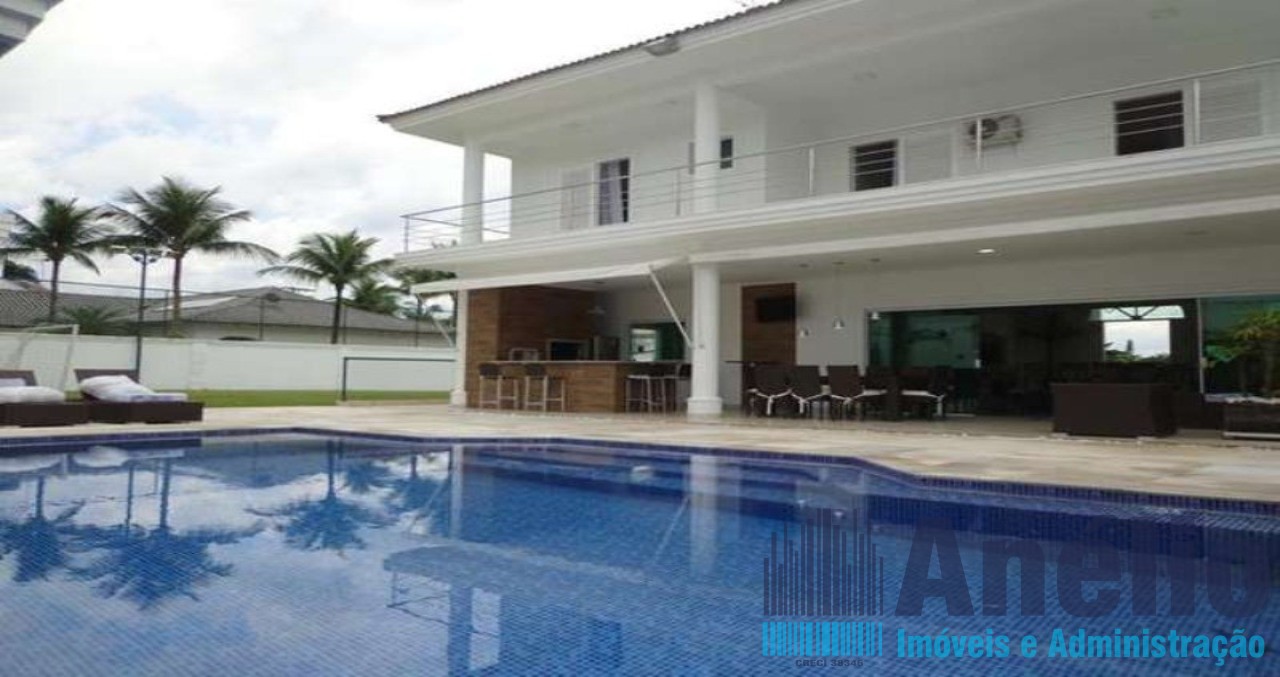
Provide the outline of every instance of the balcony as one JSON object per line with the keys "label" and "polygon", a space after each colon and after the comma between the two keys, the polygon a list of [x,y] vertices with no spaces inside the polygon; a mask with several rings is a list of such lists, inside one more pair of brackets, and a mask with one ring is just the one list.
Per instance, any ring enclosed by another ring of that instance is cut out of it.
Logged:
{"label": "balcony", "polygon": [[748,211],[772,204],[845,196],[851,207],[860,201],[930,185],[976,178],[996,183],[1033,170],[1079,168],[1083,163],[1126,162],[1132,156],[1155,157],[1213,145],[1280,136],[1280,60],[1261,63],[935,120],[752,153],[727,155],[699,167],[691,163],[643,171],[614,167],[575,178],[558,187],[404,215],[404,250],[415,251],[458,245],[472,246],[502,240],[662,222],[676,223],[690,216]]}

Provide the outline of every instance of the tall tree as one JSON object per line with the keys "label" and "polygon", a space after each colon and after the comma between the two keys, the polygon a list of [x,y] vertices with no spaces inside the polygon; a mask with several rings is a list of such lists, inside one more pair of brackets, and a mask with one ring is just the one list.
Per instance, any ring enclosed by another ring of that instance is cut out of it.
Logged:
{"label": "tall tree", "polygon": [[331,344],[339,343],[342,314],[343,294],[347,289],[363,280],[374,278],[384,273],[391,265],[391,259],[374,259],[372,251],[379,241],[375,238],[361,238],[355,230],[339,234],[313,234],[303,238],[296,249],[285,257],[283,264],[270,266],[261,270],[259,274],[278,274],[307,283],[327,283],[333,286],[335,293],[331,332]]}
{"label": "tall tree", "polygon": [[162,461],[159,473],[158,524],[150,529],[132,523],[133,471],[130,467],[124,524],[117,527],[99,528],[85,540],[94,549],[104,550],[104,554],[87,565],[73,569],[73,579],[95,582],[99,593],[105,597],[119,597],[133,601],[143,610],[155,607],[171,598],[184,597],[198,600],[197,589],[216,579],[229,577],[233,572],[232,565],[215,560],[209,549],[215,545],[231,545],[262,531],[259,525],[245,529],[202,529],[180,532],[170,525],[173,461],[167,458]]}
{"label": "tall tree", "polygon": [[399,284],[402,293],[413,296],[415,307],[415,317],[422,317],[428,302],[434,297],[448,295],[453,302],[454,309],[452,314],[456,318],[456,298],[453,292],[420,295],[412,293],[412,287],[416,285],[451,279],[456,277],[455,273],[421,268],[402,268],[393,272],[392,276]]}
{"label": "tall tree", "polygon": [[411,297],[414,304],[413,308],[404,310],[404,315],[415,322],[414,346],[418,346],[420,321],[424,319],[432,319],[433,315],[429,315],[440,308],[437,304],[427,305],[428,300],[446,294],[451,300],[451,313],[450,324],[456,326],[457,308],[456,294],[452,292],[441,294],[415,294],[411,289],[416,285],[456,278],[455,273],[421,268],[402,268],[393,272],[392,276],[399,284],[402,293]]}
{"label": "tall tree", "polygon": [[59,315],[59,321],[68,324],[74,324],[79,326],[79,333],[87,335],[124,335],[130,333],[131,325],[123,310],[115,308],[92,306],[77,306],[63,309]]}
{"label": "tall tree", "polygon": [[350,307],[375,313],[387,315],[394,315],[399,309],[400,293],[397,288],[389,285],[374,277],[370,277],[357,281],[351,288],[351,297],[347,303]]}
{"label": "tall tree", "polygon": [[71,520],[83,506],[83,502],[77,502],[64,509],[51,520],[45,514],[45,499],[46,477],[42,472],[36,480],[33,514],[23,522],[8,524],[0,522],[0,558],[14,552],[16,561],[13,570],[13,580],[20,583],[38,580],[47,580],[52,572],[68,567],[67,546],[83,534],[83,530]]}
{"label": "tall tree", "polygon": [[16,211],[10,212],[17,222],[17,226],[10,235],[10,246],[4,250],[6,254],[27,255],[43,255],[52,264],[48,318],[51,323],[57,314],[61,268],[65,260],[71,259],[97,273],[99,269],[92,258],[93,254],[104,251],[110,243],[111,230],[101,219],[99,208],[77,206],[77,199],[46,196],[41,199],[39,217],[33,222]]}
{"label": "tall tree", "polygon": [[327,490],[322,498],[297,500],[275,509],[249,509],[250,514],[280,520],[279,530],[284,534],[286,545],[302,550],[329,550],[340,553],[349,548],[362,549],[367,545],[360,534],[362,529],[388,527],[393,521],[388,515],[340,497],[336,482],[338,460],[343,442],[338,442],[327,451]]}
{"label": "tall tree", "polygon": [[17,282],[38,283],[39,279],[35,269],[33,267],[18,263],[11,260],[5,259],[3,262],[3,279]]}
{"label": "tall tree", "polygon": [[250,212],[236,208],[219,197],[222,188],[201,189],[179,179],[164,177],[160,184],[141,192],[131,188],[122,192],[111,211],[113,217],[128,229],[129,233],[116,239],[123,246],[158,250],[173,259],[172,293],[173,297],[173,326],[180,331],[182,306],[181,283],[185,258],[193,252],[221,255],[246,256],[270,262],[277,260],[279,256],[270,249],[254,243],[227,239],[231,225],[250,220]]}

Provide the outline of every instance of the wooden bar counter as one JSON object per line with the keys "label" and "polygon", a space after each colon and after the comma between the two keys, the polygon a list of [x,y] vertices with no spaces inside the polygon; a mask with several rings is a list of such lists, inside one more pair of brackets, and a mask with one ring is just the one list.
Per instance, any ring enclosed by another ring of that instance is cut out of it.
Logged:
{"label": "wooden bar counter", "polygon": [[518,378],[523,390],[523,364],[544,364],[550,377],[563,379],[567,394],[566,411],[600,413],[625,412],[626,377],[638,367],[648,363],[625,361],[594,361],[566,360],[562,361],[494,361],[490,363],[500,365],[508,377]]}

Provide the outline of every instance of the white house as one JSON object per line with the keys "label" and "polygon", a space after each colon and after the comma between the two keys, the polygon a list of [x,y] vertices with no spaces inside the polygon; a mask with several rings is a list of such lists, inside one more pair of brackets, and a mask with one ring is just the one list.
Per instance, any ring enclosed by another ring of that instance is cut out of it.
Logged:
{"label": "white house", "polygon": [[[690,414],[714,414],[739,397],[740,362],[953,367],[973,410],[1032,410],[1046,383],[1119,354],[1137,357],[1195,395],[1235,389],[1231,371],[1202,359],[1216,336],[1246,310],[1280,302],[1280,3],[1273,0],[964,0],[784,0],[380,119],[401,131],[463,148],[462,203],[407,214],[405,265],[453,271],[458,279],[427,285],[420,291],[460,290],[461,383],[474,382],[477,364],[536,349],[545,357],[585,356],[571,345],[597,335],[621,338],[623,357],[689,359],[692,363]],[[492,195],[483,186],[487,156],[511,161],[512,196]]]}
{"label": "white house", "polygon": [[57,5],[62,0],[0,0],[0,57],[26,39],[53,6]]}

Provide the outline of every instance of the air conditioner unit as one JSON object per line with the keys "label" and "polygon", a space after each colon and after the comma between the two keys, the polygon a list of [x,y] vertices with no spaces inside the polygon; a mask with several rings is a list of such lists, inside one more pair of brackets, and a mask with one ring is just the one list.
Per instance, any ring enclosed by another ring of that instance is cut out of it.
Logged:
{"label": "air conditioner unit", "polygon": [[980,133],[982,148],[988,148],[1016,144],[1022,139],[1022,124],[1019,116],[1012,114],[1006,114],[983,118],[979,121],[969,122],[966,126],[966,137],[971,147],[977,147]]}

